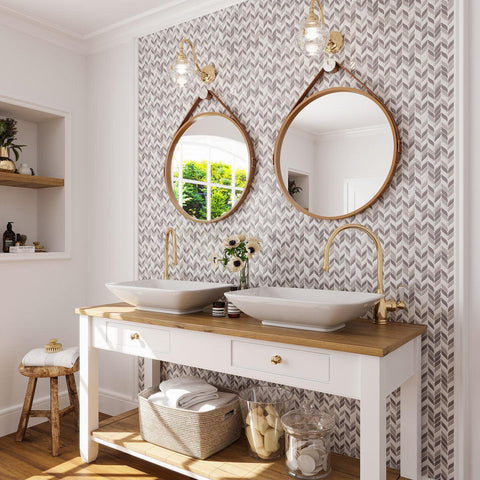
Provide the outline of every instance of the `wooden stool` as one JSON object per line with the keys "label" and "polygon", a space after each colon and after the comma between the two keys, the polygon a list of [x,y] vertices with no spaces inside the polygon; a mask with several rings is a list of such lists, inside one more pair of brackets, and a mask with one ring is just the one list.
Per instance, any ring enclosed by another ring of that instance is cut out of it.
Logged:
{"label": "wooden stool", "polygon": [[[79,358],[75,363],[71,368],[51,366],[25,366],[21,363],[18,371],[23,375],[29,377],[27,389],[23,407],[16,435],[16,441],[21,442],[24,438],[28,424],[29,417],[44,417],[48,418],[51,424],[51,434],[52,456],[58,456],[60,452],[60,417],[72,411],[76,428],[78,431],[78,424],[79,406],[78,397],[74,375],[79,369]],[[50,378],[50,410],[32,410],[31,408],[38,378]],[[58,387],[58,376],[65,376],[70,401],[70,405],[64,409],[59,410]]]}

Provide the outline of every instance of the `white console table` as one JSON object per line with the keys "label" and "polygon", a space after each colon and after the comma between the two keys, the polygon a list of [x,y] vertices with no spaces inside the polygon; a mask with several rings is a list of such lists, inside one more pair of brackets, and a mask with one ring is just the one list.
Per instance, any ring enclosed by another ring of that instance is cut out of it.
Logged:
{"label": "white console table", "polygon": [[[144,453],[135,452],[105,441],[91,434],[98,428],[98,371],[97,348],[207,369],[356,399],[360,400],[360,480],[386,480],[386,396],[397,388],[401,388],[401,477],[413,480],[420,480],[421,426],[420,397],[420,370],[421,336],[426,330],[426,326],[394,323],[379,327],[364,319],[354,320],[339,332],[323,333],[264,326],[257,320],[243,316],[239,319],[215,318],[203,313],[180,316],[139,311],[125,303],[77,309],[80,319],[80,452],[84,462],[93,462],[97,456],[99,443],[103,443],[197,479],[211,478],[154,458]],[[281,356],[281,362],[275,365],[269,360],[276,355]]]}

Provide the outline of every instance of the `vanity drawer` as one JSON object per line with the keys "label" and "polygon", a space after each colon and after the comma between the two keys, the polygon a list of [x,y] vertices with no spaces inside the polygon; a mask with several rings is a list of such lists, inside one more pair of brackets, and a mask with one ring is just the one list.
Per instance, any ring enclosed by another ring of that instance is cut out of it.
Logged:
{"label": "vanity drawer", "polygon": [[233,340],[231,344],[231,363],[232,367],[286,377],[299,378],[315,382],[326,383],[330,382],[330,355],[296,348],[282,347],[266,344]]}
{"label": "vanity drawer", "polygon": [[170,331],[160,329],[157,327],[149,327],[126,323],[112,322],[107,321],[106,326],[106,336],[107,344],[114,350],[123,353],[150,358],[154,358],[170,352]]}

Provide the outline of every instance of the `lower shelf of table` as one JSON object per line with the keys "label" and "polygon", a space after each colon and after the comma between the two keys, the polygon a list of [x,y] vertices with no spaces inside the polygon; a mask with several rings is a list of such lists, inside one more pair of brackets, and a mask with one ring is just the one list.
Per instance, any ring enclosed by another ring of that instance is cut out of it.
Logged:
{"label": "lower shelf of table", "polygon": [[[246,440],[241,439],[222,451],[205,460],[198,460],[149,443],[142,440],[139,430],[138,411],[133,410],[115,417],[111,417],[101,423],[99,428],[92,433],[94,440],[99,443],[148,461],[163,467],[197,479],[218,480],[246,479],[273,480],[292,479],[286,472],[284,459],[268,462],[261,462],[250,457],[247,452]],[[359,460],[332,453],[332,462],[333,470],[328,480],[358,480],[360,476]],[[387,480],[402,480],[397,470],[387,469]]]}

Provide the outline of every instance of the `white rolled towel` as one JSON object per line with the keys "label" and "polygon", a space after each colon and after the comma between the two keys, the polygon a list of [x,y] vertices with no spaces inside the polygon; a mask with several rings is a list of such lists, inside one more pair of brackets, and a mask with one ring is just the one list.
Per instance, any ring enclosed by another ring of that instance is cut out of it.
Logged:
{"label": "white rolled towel", "polygon": [[159,385],[159,390],[166,393],[169,389],[176,388],[189,384],[207,384],[206,381],[198,377],[185,375],[185,376],[178,377],[172,378],[168,380],[162,381]]}
{"label": "white rolled towel", "polygon": [[161,383],[159,387],[167,402],[168,406],[175,408],[188,408],[199,403],[219,398],[218,397],[217,388],[209,384],[203,380],[197,377],[187,376],[167,380]]}
{"label": "white rolled towel", "polygon": [[68,368],[72,368],[79,356],[79,347],[69,347],[59,352],[49,353],[45,352],[44,348],[38,348],[30,350],[23,358],[21,363],[25,366],[55,366]]}
{"label": "white rolled towel", "polygon": [[210,400],[196,404],[189,408],[189,410],[200,412],[207,412],[224,406],[235,401],[238,397],[235,393],[222,392],[218,392],[218,399]]}
{"label": "white rolled towel", "polygon": [[[226,405],[232,402],[237,399],[237,395],[232,393],[222,392],[218,392],[218,398],[205,401],[199,403],[188,407],[188,411],[189,410],[200,412],[207,412]],[[155,404],[163,406],[172,407],[168,399],[164,392],[156,392],[148,397],[149,401]]]}

